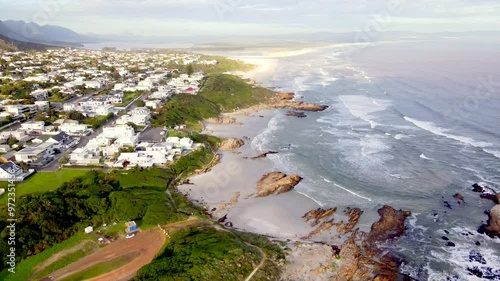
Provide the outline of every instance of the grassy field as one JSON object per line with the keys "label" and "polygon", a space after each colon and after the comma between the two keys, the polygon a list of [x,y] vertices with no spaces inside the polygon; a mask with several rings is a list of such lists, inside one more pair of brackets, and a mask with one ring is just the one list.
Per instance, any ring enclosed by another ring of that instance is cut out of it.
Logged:
{"label": "grassy field", "polygon": [[67,255],[56,261],[48,266],[43,270],[35,276],[35,279],[40,279],[60,269],[65,267],[70,264],[88,255],[98,248],[97,244],[88,242],[81,249]]}
{"label": "grassy field", "polygon": [[[49,258],[54,255],[64,250],[66,250],[75,246],[86,240],[96,240],[96,236],[83,233],[78,233],[70,238],[44,251],[37,255],[28,258],[20,263],[16,265],[16,273],[14,274],[10,273],[5,270],[0,273],[0,280],[9,281],[28,280],[36,271],[35,267]],[[64,262],[62,262],[57,264],[62,267],[64,266]],[[67,261],[69,265],[69,261]]]}
{"label": "grassy field", "polygon": [[136,98],[143,94],[145,92],[141,91],[135,91],[133,92],[124,92],[124,97],[123,95],[122,103],[120,104],[115,105],[119,107],[124,107],[126,106]]}
{"label": "grassy field", "polygon": [[[39,192],[46,192],[51,191],[56,189],[63,183],[71,180],[71,179],[85,175],[89,171],[84,169],[60,169],[59,171],[46,173],[44,172],[38,172],[23,182],[16,184],[16,198],[28,194]],[[0,198],[0,205],[5,205],[7,201],[7,195],[3,194]],[[0,188],[7,188],[8,184],[7,182],[0,182]]]}
{"label": "grassy field", "polygon": [[100,263],[90,267],[87,269],[80,272],[67,277],[61,280],[63,281],[79,281],[88,279],[102,275],[112,271],[121,267],[131,262],[134,256],[124,256],[112,260],[107,262]]}
{"label": "grassy field", "polygon": [[221,74],[209,77],[199,94],[199,95],[204,97],[216,104],[224,111],[233,111],[237,109],[244,108],[261,103],[265,101],[274,95],[274,92],[265,88],[249,84],[243,79],[233,75]]}

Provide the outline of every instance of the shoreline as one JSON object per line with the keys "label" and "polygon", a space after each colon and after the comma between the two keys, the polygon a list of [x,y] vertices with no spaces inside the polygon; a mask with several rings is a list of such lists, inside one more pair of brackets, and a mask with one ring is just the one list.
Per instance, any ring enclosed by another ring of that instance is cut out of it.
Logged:
{"label": "shoreline", "polygon": [[[341,244],[345,239],[340,237],[334,228],[306,239],[317,227],[309,224],[303,217],[308,212],[321,208],[315,200],[293,189],[286,193],[264,197],[256,197],[257,189],[257,183],[264,175],[276,171],[272,159],[273,155],[257,159],[250,159],[265,152],[253,144],[254,139],[264,132],[273,118],[283,111],[290,110],[304,110],[319,111],[325,108],[310,108],[318,105],[307,104],[295,101],[293,93],[277,93],[276,97],[270,102],[252,106],[228,113],[220,115],[235,122],[219,124],[204,122],[204,133],[222,138],[234,138],[243,140],[245,144],[241,147],[232,151],[218,151],[220,158],[218,164],[214,166],[206,173],[195,175],[189,178],[190,184],[181,184],[176,188],[193,202],[205,208],[210,215],[216,220],[227,218],[224,222],[228,222],[234,228],[279,239],[308,243],[316,243]],[[271,76],[277,68],[277,57],[295,56],[311,52],[311,48],[304,50],[283,51],[276,56],[269,54],[259,57],[239,56],[229,56],[230,59],[238,59],[250,64],[257,64],[256,68],[247,72],[235,72],[231,74],[260,83]],[[349,218],[340,212],[334,216],[339,220],[347,221]]]}

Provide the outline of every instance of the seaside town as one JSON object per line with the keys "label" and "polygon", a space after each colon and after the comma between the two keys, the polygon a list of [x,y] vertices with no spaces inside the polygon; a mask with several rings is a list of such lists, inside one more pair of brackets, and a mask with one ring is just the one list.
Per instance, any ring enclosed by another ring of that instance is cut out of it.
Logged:
{"label": "seaside town", "polygon": [[151,116],[174,95],[182,93],[197,95],[204,76],[202,72],[181,73],[175,66],[197,64],[216,65],[217,60],[203,60],[200,55],[175,53],[94,51],[79,49],[63,48],[41,52],[3,52],[0,57],[1,124],[0,141],[0,179],[6,181],[10,177],[7,168],[13,165],[20,166],[15,175],[17,181],[22,181],[37,171],[54,171],[63,166],[81,166],[124,168],[161,166],[197,149],[200,145],[185,137],[169,136],[169,132],[184,129],[184,123],[171,128],[154,128],[150,126]]}

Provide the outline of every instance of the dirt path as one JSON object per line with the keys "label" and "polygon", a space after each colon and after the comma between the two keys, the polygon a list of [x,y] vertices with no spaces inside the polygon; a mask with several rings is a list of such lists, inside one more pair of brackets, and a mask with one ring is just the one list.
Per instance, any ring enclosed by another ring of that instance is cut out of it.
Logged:
{"label": "dirt path", "polygon": [[77,245],[67,249],[59,252],[53,255],[49,258],[35,267],[35,271],[28,281],[30,281],[46,268],[52,264],[63,258],[84,248],[86,245],[91,244],[97,249],[98,247],[97,243],[93,241],[89,240],[84,240],[86,241],[83,241]]}
{"label": "dirt path", "polygon": [[266,254],[265,254],[261,248],[251,244],[247,243],[244,243],[250,246],[258,249],[262,257],[262,259],[258,266],[256,267],[255,268],[252,272],[245,280],[246,281],[250,281],[254,275],[259,269],[263,267],[265,262],[267,258]]}
{"label": "dirt path", "polygon": [[164,244],[166,239],[164,234],[158,229],[137,233],[135,238],[127,239],[121,239],[107,246],[96,251],[92,254],[85,257],[51,274],[42,280],[60,280],[71,275],[82,271],[100,263],[110,261],[122,257],[136,256],[133,260],[126,265],[106,274],[90,279],[93,281],[104,281],[106,280],[123,281],[131,279],[141,267],[151,262],[154,257]]}

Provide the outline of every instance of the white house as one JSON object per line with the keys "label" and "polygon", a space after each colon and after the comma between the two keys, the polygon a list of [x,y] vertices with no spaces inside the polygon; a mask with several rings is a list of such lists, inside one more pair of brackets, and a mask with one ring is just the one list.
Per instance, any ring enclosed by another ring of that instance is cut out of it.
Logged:
{"label": "white house", "polygon": [[121,125],[117,126],[109,127],[104,127],[102,132],[101,134],[103,137],[117,139],[121,137],[130,137],[135,136],[135,132],[133,128],[131,126],[125,125]]}
{"label": "white house", "polygon": [[162,101],[160,100],[149,100],[145,102],[145,106],[148,107],[153,108],[151,109],[156,109],[160,107],[162,105]]}
{"label": "white house", "polygon": [[127,114],[120,117],[116,122],[116,124],[123,125],[128,123],[131,122],[137,125],[144,126],[145,126],[150,119],[151,118],[151,114],[149,109],[145,107],[140,107],[132,110]]}
{"label": "white house", "polygon": [[192,139],[186,138],[170,137],[166,139],[166,142],[171,143],[176,147],[179,147],[185,150],[189,150],[192,149],[193,143]]}
{"label": "white house", "polygon": [[63,124],[58,127],[59,131],[66,133],[66,134],[75,136],[88,135],[92,130],[89,125],[83,124],[78,124],[78,121],[77,124]]}
{"label": "white house", "polygon": [[100,163],[100,158],[101,158],[96,151],[86,148],[78,148],[73,151],[70,155],[70,163],[74,165],[80,165],[84,166],[89,165],[95,165]]}
{"label": "white house", "polygon": [[49,97],[48,90],[44,89],[39,89],[30,93],[30,95],[38,101],[44,101],[48,99]]}
{"label": "white house", "polygon": [[21,124],[21,130],[23,130],[27,132],[29,134],[42,134],[45,130],[45,122],[43,121],[32,121],[30,122],[26,122]]}

